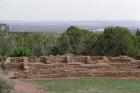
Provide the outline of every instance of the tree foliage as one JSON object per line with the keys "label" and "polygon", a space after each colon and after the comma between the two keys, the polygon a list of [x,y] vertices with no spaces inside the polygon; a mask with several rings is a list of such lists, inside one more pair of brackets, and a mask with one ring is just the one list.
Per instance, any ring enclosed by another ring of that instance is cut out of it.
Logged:
{"label": "tree foliage", "polygon": [[19,33],[13,34],[15,33],[10,33],[7,25],[2,25],[1,27],[5,26],[5,30],[2,29],[4,28],[0,28],[0,55],[5,56],[9,56],[14,54],[16,56],[30,56],[31,54],[36,56],[55,55],[62,55],[71,53],[75,55],[98,55],[113,56],[126,55],[137,58],[140,58],[140,32],[138,29],[136,33],[137,34],[130,33],[128,29],[124,27],[106,27],[103,33],[94,32],[78,28],[79,27],[72,26],[68,28],[65,32],[61,33],[36,33],[34,34],[25,32],[23,33]]}
{"label": "tree foliage", "polygon": [[102,35],[100,35],[96,44],[96,53],[100,55],[107,55],[114,56],[123,55],[127,55],[130,49],[132,42],[132,36],[130,32],[129,32],[127,28],[121,27],[109,27],[105,28],[105,29]]}
{"label": "tree foliage", "polygon": [[17,50],[16,48],[13,56],[17,57],[26,56],[31,56],[31,54],[30,50],[29,50],[26,48],[17,48]]}

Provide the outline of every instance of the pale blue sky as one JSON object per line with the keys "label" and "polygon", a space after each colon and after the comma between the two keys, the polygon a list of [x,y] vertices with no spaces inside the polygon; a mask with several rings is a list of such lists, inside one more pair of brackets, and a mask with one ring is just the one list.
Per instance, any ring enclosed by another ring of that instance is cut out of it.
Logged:
{"label": "pale blue sky", "polygon": [[140,0],[0,0],[0,20],[140,20]]}

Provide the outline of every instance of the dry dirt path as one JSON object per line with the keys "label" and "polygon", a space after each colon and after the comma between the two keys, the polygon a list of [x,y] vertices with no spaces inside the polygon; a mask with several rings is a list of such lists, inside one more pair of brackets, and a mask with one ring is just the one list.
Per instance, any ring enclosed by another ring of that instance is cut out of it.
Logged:
{"label": "dry dirt path", "polygon": [[[12,80],[15,82],[15,91],[14,89],[13,93],[44,93],[43,90],[42,90],[37,86],[27,82],[18,80],[14,79],[16,80]],[[13,77],[13,73],[15,72],[10,71],[6,74],[3,73],[5,72],[1,70],[1,66],[0,68],[0,74],[1,76],[2,74],[3,78],[8,79],[11,77]]]}
{"label": "dry dirt path", "polygon": [[23,81],[15,80],[15,92],[18,93],[45,93],[43,91],[36,86],[30,83],[28,83]]}

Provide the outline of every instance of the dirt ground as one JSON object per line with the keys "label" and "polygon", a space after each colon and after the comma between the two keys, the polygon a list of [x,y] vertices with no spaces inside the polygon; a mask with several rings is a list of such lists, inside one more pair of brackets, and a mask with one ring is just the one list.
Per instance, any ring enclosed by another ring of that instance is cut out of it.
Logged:
{"label": "dirt ground", "polygon": [[36,86],[30,83],[25,82],[17,80],[15,80],[15,92],[18,93],[45,93],[43,91]]}
{"label": "dirt ground", "polygon": [[[17,80],[13,80],[15,83],[15,90],[11,93],[44,93],[42,89],[41,89],[37,86],[32,84],[25,81]],[[4,77],[2,78],[9,79],[13,76],[13,73],[15,72],[11,71],[6,72],[8,71],[2,71],[0,67],[0,75],[1,75]]]}

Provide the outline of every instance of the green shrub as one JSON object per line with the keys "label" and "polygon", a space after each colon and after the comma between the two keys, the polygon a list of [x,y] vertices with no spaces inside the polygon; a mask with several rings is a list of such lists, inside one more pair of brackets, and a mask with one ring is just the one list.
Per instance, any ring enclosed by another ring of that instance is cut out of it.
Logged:
{"label": "green shrub", "polygon": [[15,51],[13,56],[15,57],[26,56],[31,56],[31,54],[30,50],[29,50],[26,48],[17,48]]}
{"label": "green shrub", "polygon": [[14,89],[14,85],[13,82],[12,82],[8,80],[6,80],[2,78],[0,78],[0,93],[12,93],[10,92]]}
{"label": "green shrub", "polygon": [[0,55],[3,56],[5,55],[5,50],[1,48],[0,49]]}

